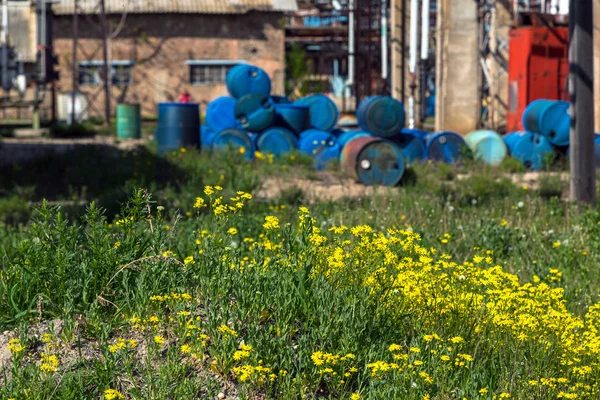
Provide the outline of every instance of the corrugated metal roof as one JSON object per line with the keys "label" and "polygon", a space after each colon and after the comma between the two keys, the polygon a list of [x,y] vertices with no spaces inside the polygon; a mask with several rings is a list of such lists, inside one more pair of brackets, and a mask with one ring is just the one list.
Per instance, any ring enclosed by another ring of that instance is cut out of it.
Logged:
{"label": "corrugated metal roof", "polygon": [[[105,0],[105,8],[107,13],[121,13],[125,12],[132,13],[191,13],[204,14],[242,14],[250,11],[279,12],[297,11],[297,0]],[[75,0],[61,0],[52,6],[56,15],[64,15],[73,14]],[[79,8],[86,13],[98,13],[98,0],[78,0]]]}

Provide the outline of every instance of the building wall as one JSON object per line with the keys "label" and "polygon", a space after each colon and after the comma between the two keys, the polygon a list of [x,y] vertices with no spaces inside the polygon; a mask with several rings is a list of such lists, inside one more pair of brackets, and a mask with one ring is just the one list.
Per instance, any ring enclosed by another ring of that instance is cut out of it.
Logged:
{"label": "building wall", "polygon": [[[135,62],[132,85],[121,88],[113,87],[111,102],[113,113],[118,102],[137,102],[141,104],[143,115],[156,115],[156,103],[167,101],[177,101],[180,93],[186,88],[191,95],[193,101],[201,103],[203,111],[209,101],[219,96],[227,95],[225,84],[214,84],[193,86],[190,82],[190,71],[186,60],[243,60],[263,68],[272,77],[272,93],[282,95],[284,88],[285,51],[285,34],[281,13],[266,13],[252,12],[244,15],[200,15],[196,14],[144,15],[128,15],[121,31],[111,42],[109,50],[113,60],[130,60]],[[72,91],[72,71],[73,21],[72,16],[56,16],[54,23],[55,51],[59,59],[60,77],[58,93]],[[96,16],[87,17],[79,15],[79,44],[78,61],[102,60],[102,41]],[[80,90],[90,95],[93,100],[89,115],[103,115],[104,99],[102,86],[81,86]],[[121,19],[121,15],[109,16],[109,32],[113,32]]]}

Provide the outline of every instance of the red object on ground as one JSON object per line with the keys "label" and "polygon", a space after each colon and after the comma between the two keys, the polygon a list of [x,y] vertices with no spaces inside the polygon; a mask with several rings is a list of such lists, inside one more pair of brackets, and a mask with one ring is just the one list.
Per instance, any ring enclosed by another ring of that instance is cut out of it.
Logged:
{"label": "red object on ground", "polygon": [[522,123],[522,115],[526,107],[533,101],[539,99],[557,100],[561,99],[568,100],[568,92],[565,93],[569,70],[568,57],[568,44],[569,36],[567,27],[530,27],[513,28],[510,33],[508,70],[509,86],[507,113],[507,132],[520,131],[524,129]]}
{"label": "red object on ground", "polygon": [[186,91],[185,91],[180,95],[179,99],[181,103],[189,103],[191,102],[191,98],[190,94]]}

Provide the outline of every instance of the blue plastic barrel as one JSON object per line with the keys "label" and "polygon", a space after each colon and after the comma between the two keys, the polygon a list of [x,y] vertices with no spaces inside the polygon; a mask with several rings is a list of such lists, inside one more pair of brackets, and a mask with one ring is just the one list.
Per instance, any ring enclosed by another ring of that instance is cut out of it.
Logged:
{"label": "blue plastic barrel", "polygon": [[373,136],[373,135],[367,132],[362,131],[358,130],[354,130],[352,131],[347,131],[342,134],[339,137],[338,135],[337,142],[341,145],[339,146],[343,147],[351,140],[358,137],[369,137]]}
{"label": "blue plastic barrel", "polygon": [[404,133],[394,136],[391,140],[401,148],[406,163],[411,164],[415,162],[424,163],[427,157],[427,150],[423,136]]}
{"label": "blue plastic barrel", "polygon": [[274,106],[269,101],[267,97],[259,94],[252,93],[246,95],[239,99],[235,108],[235,115],[238,125],[251,132],[260,132],[270,127],[274,119]]}
{"label": "blue plastic barrel", "polygon": [[228,96],[223,96],[211,101],[207,106],[205,118],[205,122],[213,131],[218,132],[224,129],[237,127],[236,126],[235,108],[238,100]]}
{"label": "blue plastic barrel", "polygon": [[270,96],[270,99],[273,104],[292,104],[292,101],[286,96],[279,96],[274,95]]}
{"label": "blue plastic barrel", "polygon": [[402,103],[388,96],[371,96],[363,100],[359,105],[356,114],[359,125],[363,131],[367,131],[381,137],[391,137],[399,133],[403,127],[405,122],[405,111]]}
{"label": "blue plastic barrel", "polygon": [[309,108],[310,128],[325,131],[331,131],[335,126],[339,117],[339,111],[335,103],[329,98],[329,97],[318,94],[299,99],[294,104],[308,106]]}
{"label": "blue plastic barrel", "polygon": [[250,135],[243,130],[235,128],[227,128],[215,134],[212,141],[212,149],[215,151],[230,151],[242,153],[246,159],[252,159],[254,155],[254,144]]}
{"label": "blue plastic barrel", "polygon": [[339,159],[341,152],[341,146],[336,142],[334,142],[333,145],[330,145],[319,148],[318,152],[314,156],[314,165],[315,169],[320,170],[326,169],[327,165],[334,161]]}
{"label": "blue plastic barrel", "polygon": [[436,95],[432,95],[426,98],[426,113],[427,117],[430,117],[435,116]]}
{"label": "blue plastic barrel", "polygon": [[328,132],[312,129],[301,133],[298,143],[298,149],[302,152],[309,155],[313,156],[322,151],[326,147],[331,147],[335,145],[336,141],[335,137]]}
{"label": "blue plastic barrel", "polygon": [[535,101],[528,105],[523,114],[523,123],[525,130],[542,134],[553,144],[557,146],[565,146],[569,144],[570,138],[570,126],[569,103],[565,101],[547,100],[542,99]]}
{"label": "blue plastic barrel", "polygon": [[349,177],[354,178],[367,185],[373,185],[394,186],[398,184],[402,178],[405,170],[405,162],[401,148],[391,141],[375,137],[357,137],[347,143],[344,147],[340,156],[340,162],[342,169]]}
{"label": "blue plastic barrel", "polygon": [[400,133],[406,135],[410,135],[415,136],[421,138],[424,142],[426,139],[426,137],[431,133],[424,130],[407,128],[402,128],[404,129],[401,129]]}
{"label": "blue plastic barrel", "polygon": [[183,147],[200,147],[200,141],[199,134],[200,128],[200,114],[199,105],[194,103],[176,103],[169,102],[158,104],[158,122],[156,130],[156,138],[158,146],[158,153],[162,154],[166,151],[177,150]]}
{"label": "blue plastic barrel", "polygon": [[345,133],[347,131],[344,129],[338,128],[334,128],[336,129],[331,130],[331,134],[335,136],[336,137],[338,137]]}
{"label": "blue plastic barrel", "polygon": [[202,125],[200,129],[200,139],[201,145],[203,149],[210,149],[216,132],[211,129],[208,125]]}
{"label": "blue plastic barrel", "polygon": [[507,155],[507,147],[502,138],[497,132],[488,130],[483,130],[470,133],[464,138],[467,144],[473,153],[474,158],[482,161],[487,164],[495,166],[500,164]]}
{"label": "blue plastic barrel", "polygon": [[309,107],[304,105],[294,104],[274,104],[275,114],[275,124],[279,126],[284,127],[297,134],[299,134],[309,128],[310,123],[309,112]]}
{"label": "blue plastic barrel", "polygon": [[277,156],[290,152],[297,148],[297,144],[298,142],[296,137],[293,133],[286,129],[281,127],[274,127],[265,131],[259,135],[256,142],[256,146],[259,151],[263,153],[268,153]]}
{"label": "blue plastic barrel", "polygon": [[536,133],[524,131],[525,132],[515,132],[505,135],[503,139],[509,151],[509,154],[523,163],[525,167],[534,171],[542,168],[544,164],[544,160],[555,150],[546,137]]}
{"label": "blue plastic barrel", "polygon": [[271,80],[265,71],[258,67],[247,64],[239,64],[231,69],[228,73],[226,79],[226,86],[231,96],[238,99],[248,94],[253,93],[260,94],[264,96],[269,96],[271,88]]}
{"label": "blue plastic barrel", "polygon": [[444,162],[451,164],[459,160],[468,147],[463,138],[457,133],[449,131],[443,131],[441,132],[429,134],[426,138],[427,150],[427,158],[434,161]]}

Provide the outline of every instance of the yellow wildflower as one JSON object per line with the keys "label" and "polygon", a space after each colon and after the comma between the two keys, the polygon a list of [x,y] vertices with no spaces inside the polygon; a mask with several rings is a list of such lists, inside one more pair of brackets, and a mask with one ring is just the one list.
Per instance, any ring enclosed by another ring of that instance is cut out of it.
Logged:
{"label": "yellow wildflower", "polygon": [[106,389],[104,392],[104,399],[107,400],[111,400],[122,399],[125,397],[121,393],[114,389]]}

